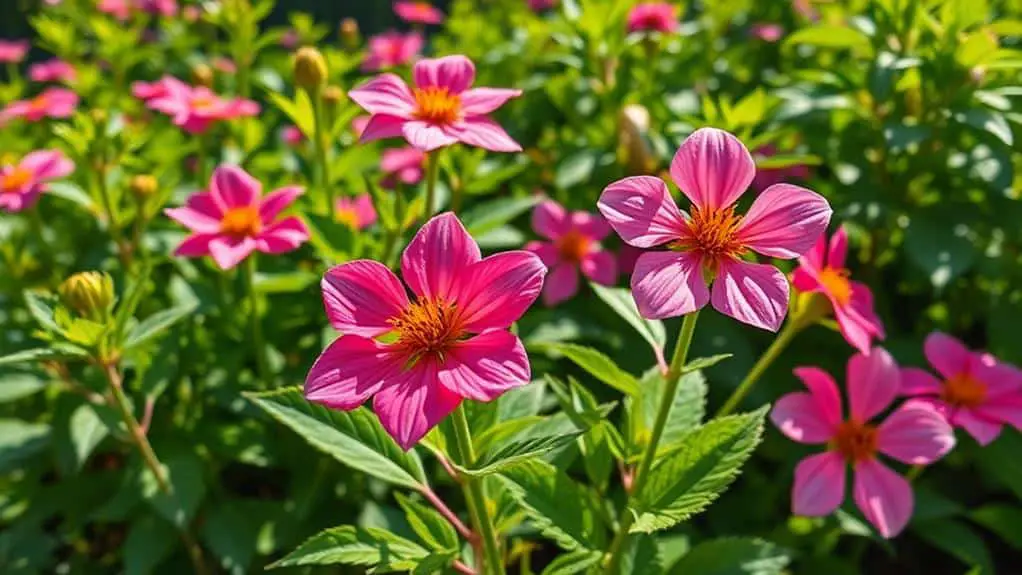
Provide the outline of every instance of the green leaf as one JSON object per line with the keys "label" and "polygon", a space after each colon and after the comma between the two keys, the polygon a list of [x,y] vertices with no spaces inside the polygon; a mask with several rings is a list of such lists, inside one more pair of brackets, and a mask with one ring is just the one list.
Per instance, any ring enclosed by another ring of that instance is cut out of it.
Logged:
{"label": "green leaf", "polygon": [[538,195],[519,198],[500,198],[477,204],[463,214],[461,219],[469,233],[474,236],[481,236],[506,224],[534,207],[542,198]]}
{"label": "green leaf", "polygon": [[583,150],[566,157],[557,167],[554,176],[554,182],[557,187],[562,189],[566,189],[585,182],[590,179],[595,168],[598,157],[596,152],[588,150]]}
{"label": "green leaf", "polygon": [[621,570],[622,575],[660,575],[665,572],[660,555],[660,550],[656,538],[645,534],[630,536],[622,559]]}
{"label": "green leaf", "polygon": [[88,211],[94,213],[97,211],[97,207],[91,196],[87,193],[79,186],[70,182],[52,182],[47,185],[47,195],[54,196],[70,201],[84,208]]}
{"label": "green leaf", "polygon": [[46,447],[50,440],[51,428],[44,424],[30,423],[14,419],[0,419],[0,472],[8,470],[13,464],[32,456]]}
{"label": "green leaf", "polygon": [[966,229],[958,233],[955,219],[951,215],[919,213],[912,217],[905,235],[905,247],[909,260],[929,275],[930,280],[935,289],[941,289],[953,279],[968,270],[975,262],[978,252],[971,241],[966,235]]}
{"label": "green leaf", "polygon": [[637,518],[631,531],[648,533],[670,527],[702,511],[726,490],[740,472],[741,468],[761,439],[763,424],[768,405],[752,413],[718,418],[684,435],[678,450],[658,462],[652,470],[634,509]]}
{"label": "green leaf", "polygon": [[685,364],[680,373],[685,374],[710,368],[720,362],[733,356],[731,353],[724,353],[706,357],[697,358]]}
{"label": "green leaf", "polygon": [[597,515],[602,505],[594,494],[578,484],[560,469],[546,462],[534,460],[514,468],[503,471],[500,476],[514,498],[541,532],[567,551],[601,549],[604,528]]}
{"label": "green leaf", "polygon": [[480,477],[492,474],[512,467],[569,444],[585,432],[580,430],[572,432],[519,438],[493,447],[481,455],[470,468],[458,467],[459,470],[472,477]]}
{"label": "green leaf", "polygon": [[446,553],[432,553],[421,560],[411,572],[412,575],[433,575],[437,573],[447,573],[446,567],[450,566],[457,556],[456,552],[450,552]]}
{"label": "green leaf", "polygon": [[870,38],[857,30],[847,26],[829,25],[816,25],[800,29],[785,37],[783,47],[787,49],[800,44],[813,46],[819,48],[828,48],[841,49],[846,48],[872,52]]}
{"label": "green leaf", "polygon": [[1022,551],[1022,508],[1003,504],[988,504],[970,512],[969,516],[975,522],[997,535],[1006,543],[1018,551]]}
{"label": "green leaf", "polygon": [[415,543],[382,529],[371,527],[340,526],[323,531],[307,540],[296,549],[280,560],[272,564],[268,568],[308,565],[344,564],[374,567],[375,572],[411,570],[428,555],[427,551]]}
{"label": "green leaf", "polygon": [[71,415],[69,422],[70,437],[74,452],[76,469],[80,469],[92,452],[109,433],[109,429],[91,405],[86,402],[77,407]]}
{"label": "green leaf", "polygon": [[268,294],[301,292],[313,285],[320,279],[320,276],[309,271],[301,270],[297,270],[292,272],[273,274],[257,274],[255,284],[255,288],[259,293]]}
{"label": "green leaf", "polygon": [[22,363],[36,363],[49,360],[56,360],[79,359],[87,357],[86,351],[80,348],[73,346],[55,346],[47,348],[38,348],[19,351],[5,356],[0,356],[0,365],[10,365]]}
{"label": "green leaf", "polygon": [[126,575],[147,575],[153,572],[156,568],[172,549],[177,540],[176,530],[171,524],[160,518],[150,514],[146,515],[132,523],[123,547],[124,561],[124,567]]}
{"label": "green leaf", "polygon": [[183,319],[195,311],[198,303],[190,303],[158,312],[148,317],[137,325],[129,333],[123,344],[125,349],[130,349],[140,345],[163,333],[176,323]]}
{"label": "green leaf", "polygon": [[992,575],[996,572],[993,567],[993,562],[985,542],[975,531],[965,524],[954,520],[947,519],[924,522],[914,527],[914,533],[934,546],[957,558],[970,567],[980,567],[980,572]]}
{"label": "green leaf", "polygon": [[311,101],[303,90],[297,90],[295,102],[291,100],[279,93],[271,91],[267,91],[267,96],[271,102],[279,109],[301,130],[305,137],[311,140],[315,137],[315,123],[314,114]]}
{"label": "green leaf", "polygon": [[347,412],[332,410],[305,400],[299,386],[275,391],[245,395],[274,418],[296,432],[313,446],[348,466],[388,482],[411,488],[416,488],[426,483],[425,476],[420,459],[414,451],[404,452],[382,427],[375,415],[363,407]]}
{"label": "green leaf", "polygon": [[[695,371],[681,376],[658,449],[658,455],[662,456],[681,447],[680,441],[687,433],[700,425],[705,415],[707,387],[703,372]],[[633,459],[637,459],[648,444],[656,413],[663,395],[664,379],[657,369],[652,369],[644,376],[641,382],[642,394],[628,402],[628,409]]]}
{"label": "green leaf", "polygon": [[541,348],[553,351],[562,355],[570,360],[600,381],[627,395],[636,395],[640,392],[639,382],[635,377],[619,368],[609,357],[594,349],[576,344],[562,343],[544,343]]}
{"label": "green leaf", "polygon": [[206,491],[203,464],[201,460],[194,452],[180,451],[169,455],[164,451],[160,456],[172,489],[172,493],[165,493],[159,487],[159,483],[149,468],[144,468],[141,475],[143,495],[160,515],[180,528],[189,525],[201,503]]}
{"label": "green leaf", "polygon": [[9,402],[29,396],[41,390],[46,386],[46,382],[37,375],[29,373],[5,373],[0,376],[0,403]]}
{"label": "green leaf", "polygon": [[1013,132],[1004,115],[999,112],[981,108],[976,108],[954,115],[955,120],[974,129],[984,136],[989,135],[1010,148],[1013,144]]}
{"label": "green leaf", "polygon": [[541,575],[571,575],[582,572],[594,566],[601,561],[603,554],[599,552],[586,550],[578,550],[573,552],[559,555],[544,568]]}
{"label": "green leaf", "polygon": [[435,510],[411,499],[401,493],[395,493],[398,502],[404,511],[411,527],[420,538],[431,548],[437,551],[457,551],[459,547],[459,541],[456,531],[448,521]]}
{"label": "green leaf", "polygon": [[784,572],[790,561],[790,556],[786,551],[769,542],[760,539],[743,537],[744,538],[723,538],[706,541],[695,546],[666,572],[670,575],[779,575]]}
{"label": "green leaf", "polygon": [[638,310],[630,290],[623,288],[612,288],[590,282],[590,286],[596,295],[607,304],[623,319],[637,331],[651,346],[656,354],[661,357],[666,343],[666,331],[661,320],[652,320],[642,317]]}
{"label": "green leaf", "polygon": [[39,324],[43,328],[48,331],[58,333],[62,331],[54,319],[54,304],[56,301],[54,297],[34,292],[26,291],[24,294],[26,305],[29,311]]}
{"label": "green leaf", "polygon": [[[487,169],[488,164],[484,162],[483,169],[476,172],[464,187],[464,192],[469,195],[491,193],[497,191],[502,183],[516,176],[525,170],[529,166],[529,162],[525,161],[515,161],[504,165]],[[495,165],[496,162],[489,162]]]}
{"label": "green leaf", "polygon": [[241,507],[231,501],[224,501],[217,504],[203,514],[201,536],[206,545],[219,560],[220,566],[229,573],[240,574],[246,573],[255,553],[261,525],[256,521]]}

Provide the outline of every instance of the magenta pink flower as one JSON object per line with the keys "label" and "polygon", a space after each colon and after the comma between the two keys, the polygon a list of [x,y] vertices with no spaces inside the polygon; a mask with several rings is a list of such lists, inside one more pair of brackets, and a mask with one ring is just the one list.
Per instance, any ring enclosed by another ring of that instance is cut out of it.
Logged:
{"label": "magenta pink flower", "polygon": [[406,34],[395,31],[390,31],[370,37],[368,41],[368,54],[362,65],[362,71],[374,71],[396,67],[409,62],[418,55],[423,46],[423,40],[421,34],[414,32]]}
{"label": "magenta pink flower", "polygon": [[135,0],[136,7],[141,11],[149,14],[158,15],[166,17],[172,17],[176,15],[178,10],[178,6],[176,0]]}
{"label": "magenta pink flower", "polygon": [[617,279],[617,263],[613,254],[602,249],[600,243],[610,232],[610,228],[601,216],[581,211],[568,213],[562,206],[551,200],[545,200],[536,206],[532,215],[532,227],[536,233],[549,241],[532,241],[524,248],[537,254],[550,271],[543,290],[543,300],[546,305],[551,306],[573,297],[579,289],[579,271],[594,282],[604,285],[614,285]]}
{"label": "magenta pink flower", "polygon": [[[662,318],[688,314],[711,302],[715,309],[740,321],[776,332],[786,315],[790,288],[784,275],[773,265],[747,262],[742,259],[750,250],[768,257],[790,259],[799,257],[813,246],[828,224],[832,211],[824,197],[796,185],[776,184],[757,197],[744,217],[735,213],[735,204],[754,178],[755,167],[750,153],[736,137],[721,130],[703,127],[685,140],[675,155],[670,168],[672,178],[693,204],[691,215],[681,212],[662,179],[650,176],[629,177],[611,184],[603,191],[597,207],[625,242],[643,249],[667,244],[667,250],[645,252],[638,258],[631,281],[633,296],[643,317]],[[712,295],[707,286],[712,281]]]}
{"label": "magenta pink flower", "polygon": [[305,398],[334,409],[352,410],[374,395],[374,409],[384,428],[407,451],[465,399],[487,402],[530,381],[531,370],[522,342],[507,329],[532,305],[542,288],[545,269],[538,257],[527,251],[503,252],[483,259],[478,246],[452,212],[433,217],[422,227],[405,250],[401,263],[401,274],[414,296],[410,299],[402,282],[383,264],[369,260],[358,260],[329,269],[321,284],[327,314],[333,327],[343,334],[319,356],[305,380]]}
{"label": "magenta pink flower", "polygon": [[356,197],[341,197],[337,199],[336,215],[337,220],[347,225],[354,230],[362,230],[370,226],[377,221],[377,213],[373,205],[372,199],[369,194],[363,194]]}
{"label": "magenta pink flower", "polygon": [[535,12],[540,12],[551,9],[556,6],[558,0],[528,0],[528,4],[531,10]]}
{"label": "magenta pink flower", "polygon": [[96,7],[99,11],[110,15],[121,21],[125,21],[129,19],[132,13],[132,4],[131,0],[100,0]]}
{"label": "magenta pink flower", "polygon": [[288,217],[278,220],[278,215],[303,192],[299,187],[281,188],[261,198],[262,185],[239,167],[226,165],[217,168],[212,177],[209,191],[193,194],[184,206],[165,210],[166,215],[191,230],[192,234],[177,247],[175,255],[189,257],[199,257],[210,255],[220,268],[226,270],[234,267],[255,251],[271,254],[285,253],[296,249],[309,238],[309,233],[304,223],[297,217]]}
{"label": "magenta pink flower", "polygon": [[58,150],[40,150],[29,153],[17,165],[7,165],[0,167],[0,210],[11,212],[18,212],[32,207],[47,187],[45,182],[65,177],[72,173],[76,165]]}
{"label": "magenta pink flower", "polygon": [[46,82],[72,82],[76,77],[76,70],[72,65],[62,60],[54,58],[46,61],[31,65],[29,68],[29,77],[32,81],[41,83]]}
{"label": "magenta pink flower", "polygon": [[999,361],[988,353],[970,351],[957,339],[939,332],[929,334],[924,344],[925,356],[941,378],[919,368],[902,368],[902,394],[919,397],[913,401],[923,401],[933,406],[947,417],[952,425],[963,428],[982,445],[988,444],[999,435],[1004,424],[1009,424],[1022,431],[1022,372],[1013,366]]}
{"label": "magenta pink flower", "polygon": [[414,88],[410,89],[399,76],[389,73],[381,74],[348,93],[351,98],[372,115],[360,139],[363,143],[383,138],[403,136],[411,145],[425,152],[460,142],[498,152],[516,152],[522,149],[501,127],[487,116],[510,99],[521,95],[521,90],[492,88],[471,88],[476,72],[473,64],[466,56],[457,55],[434,59],[424,59],[417,62],[413,67]]}
{"label": "magenta pink flower", "polygon": [[402,147],[385,150],[382,154],[380,165],[382,171],[387,174],[382,183],[383,187],[394,188],[398,181],[408,185],[417,184],[423,178],[424,164],[426,157],[423,152],[413,147]]}
{"label": "magenta pink flower", "polygon": [[821,293],[829,300],[841,332],[848,343],[864,354],[868,354],[874,339],[883,340],[885,336],[883,324],[874,311],[873,298],[870,288],[864,284],[850,280],[850,273],[845,267],[847,248],[847,235],[842,225],[830,240],[829,247],[825,236],[821,235],[814,248],[799,259],[800,266],[793,273],[793,285],[799,291],[806,293]]}
{"label": "magenta pink flower", "polygon": [[57,118],[66,118],[71,116],[79,101],[78,97],[74,92],[61,88],[48,88],[31,100],[19,100],[9,103],[0,113],[0,127],[14,118],[22,118],[30,122],[36,122],[46,117]]}
{"label": "magenta pink flower", "polygon": [[629,33],[640,32],[655,32],[668,33],[677,31],[680,27],[678,19],[679,15],[677,7],[667,2],[644,2],[635,5],[628,14],[627,21],[627,29]]}
{"label": "magenta pink flower", "polygon": [[25,57],[30,47],[30,43],[25,40],[14,41],[0,40],[0,63],[20,63]]}
{"label": "magenta pink flower", "polygon": [[396,1],[393,6],[395,12],[398,17],[403,20],[410,23],[431,24],[439,24],[443,22],[444,18],[444,13],[426,1]]}
{"label": "magenta pink flower", "polygon": [[288,50],[294,50],[298,45],[300,41],[300,37],[296,29],[290,28],[282,35],[279,41],[279,45]]}
{"label": "magenta pink flower", "polygon": [[163,91],[158,95],[152,96],[146,102],[147,107],[171,116],[173,123],[191,134],[201,133],[207,130],[211,124],[223,120],[257,115],[260,108],[256,102],[243,99],[225,99],[203,86],[189,86],[177,80],[164,78],[161,86],[155,89]]}
{"label": "magenta pink flower", "polygon": [[869,355],[857,354],[850,359],[847,368],[848,416],[842,418],[842,405],[837,386],[829,374],[816,367],[799,367],[794,372],[810,391],[790,393],[780,398],[771,412],[771,419],[781,432],[796,442],[808,444],[826,444],[828,451],[804,458],[795,469],[795,479],[792,491],[792,513],[804,516],[826,516],[840,506],[845,496],[846,465],[852,466],[854,478],[852,490],[854,501],[868,521],[886,538],[894,537],[906,526],[913,512],[913,493],[909,482],[878,460],[879,453],[909,465],[928,465],[939,459],[952,449],[955,442],[953,430],[941,414],[931,406],[914,400],[903,404],[878,424],[869,422],[894,402],[900,383],[898,366],[883,348],[874,348]]}
{"label": "magenta pink flower", "polygon": [[784,34],[784,29],[781,25],[774,23],[754,23],[750,29],[750,34],[754,37],[769,43],[774,43],[780,40]]}
{"label": "magenta pink flower", "polygon": [[[752,187],[756,192],[761,192],[772,185],[785,182],[794,179],[805,179],[809,177],[809,167],[804,164],[797,164],[781,168],[757,168],[757,173],[752,183]],[[753,155],[769,158],[779,154],[776,148],[773,144],[768,144],[757,149]]]}
{"label": "magenta pink flower", "polygon": [[299,128],[293,125],[289,125],[281,128],[280,132],[281,140],[287,145],[291,147],[298,147],[305,139],[304,135]]}
{"label": "magenta pink flower", "polygon": [[132,83],[132,94],[137,98],[147,102],[154,99],[165,97],[172,87],[177,90],[184,91],[190,88],[178,79],[171,76],[164,76],[158,80],[152,83],[139,81]]}
{"label": "magenta pink flower", "polygon": [[353,132],[356,136],[361,137],[370,123],[371,117],[369,116],[362,115],[354,118],[351,123],[351,127]]}

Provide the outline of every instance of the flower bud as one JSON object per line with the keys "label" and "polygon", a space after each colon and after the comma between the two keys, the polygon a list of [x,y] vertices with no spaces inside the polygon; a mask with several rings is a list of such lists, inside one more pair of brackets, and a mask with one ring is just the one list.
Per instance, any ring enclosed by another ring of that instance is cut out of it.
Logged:
{"label": "flower bud", "polygon": [[198,64],[193,67],[191,72],[193,84],[209,88],[213,87],[214,73],[211,67],[205,64]]}
{"label": "flower bud", "polygon": [[334,108],[339,105],[344,98],[344,93],[339,86],[330,85],[326,87],[323,92],[323,100],[325,105],[330,108]]}
{"label": "flower bud", "polygon": [[128,187],[137,200],[143,201],[152,196],[159,190],[159,183],[155,177],[147,174],[133,176]]}
{"label": "flower bud", "polygon": [[622,157],[622,161],[630,174],[647,174],[653,172],[656,167],[656,157],[648,139],[648,134],[650,126],[650,113],[645,107],[635,104],[624,106],[619,115],[618,135],[619,139],[619,153]]}
{"label": "flower bud", "polygon": [[360,33],[357,21],[352,18],[344,18],[340,24],[339,33],[343,46],[349,50],[354,50],[360,45]]}
{"label": "flower bud", "polygon": [[109,116],[106,110],[99,108],[94,108],[89,111],[89,115],[93,122],[97,125],[104,125],[107,121]]}
{"label": "flower bud", "polygon": [[326,82],[328,72],[326,62],[321,52],[313,47],[303,47],[296,52],[294,63],[294,77],[296,85],[310,92],[318,91]]}
{"label": "flower bud", "polygon": [[58,292],[64,304],[84,317],[98,321],[102,321],[108,314],[113,305],[115,298],[113,280],[108,274],[94,271],[76,273],[65,280],[58,288]]}

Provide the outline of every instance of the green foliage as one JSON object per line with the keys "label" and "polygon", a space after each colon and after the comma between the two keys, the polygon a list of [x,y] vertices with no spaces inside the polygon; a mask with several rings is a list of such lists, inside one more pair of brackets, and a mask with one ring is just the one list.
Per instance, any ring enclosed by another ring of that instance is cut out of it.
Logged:
{"label": "green foliage", "polygon": [[789,554],[775,545],[763,540],[751,538],[722,538],[703,542],[695,546],[670,567],[667,574],[716,575],[777,575],[784,573],[790,562]]}
{"label": "green foliage", "polygon": [[326,530],[310,538],[286,556],[269,567],[274,568],[308,565],[320,565],[339,564],[356,565],[373,568],[375,572],[387,572],[406,571],[413,568],[428,555],[426,550],[414,543],[382,529],[370,527],[364,528],[349,526],[341,526]]}

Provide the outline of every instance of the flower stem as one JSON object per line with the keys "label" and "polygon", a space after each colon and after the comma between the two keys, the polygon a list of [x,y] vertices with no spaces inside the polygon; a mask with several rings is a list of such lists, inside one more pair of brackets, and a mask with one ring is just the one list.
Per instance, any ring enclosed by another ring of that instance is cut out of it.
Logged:
{"label": "flower stem", "polygon": [[427,154],[427,173],[426,192],[424,210],[425,219],[432,217],[435,203],[435,190],[437,182],[439,170],[439,151],[434,151]]}
{"label": "flower stem", "polygon": [[257,266],[256,257],[254,253],[246,259],[245,272],[246,285],[250,301],[250,311],[252,336],[257,362],[258,375],[264,383],[269,383],[269,372],[259,314],[259,300],[255,285],[255,279]]}
{"label": "flower stem", "polygon": [[[480,478],[474,477],[464,477],[463,485],[467,504],[473,525],[482,540],[482,552],[477,548],[477,562],[482,574],[504,575],[504,567],[496,532],[487,508]],[[474,462],[475,458],[468,421],[462,404],[455,409],[452,418],[461,465],[469,466]]]}
{"label": "flower stem", "polygon": [[732,413],[749,393],[752,387],[797,334],[801,329],[798,323],[789,320],[771,344],[755,364],[725,403],[717,412],[715,417],[721,417]]}
{"label": "flower stem", "polygon": [[912,483],[921,475],[925,468],[926,467],[922,465],[916,464],[911,467],[905,474],[905,479],[910,483]]}
{"label": "flower stem", "polygon": [[436,509],[455,529],[460,535],[470,542],[475,542],[477,537],[457,516],[435,492],[428,486],[423,486],[420,490],[424,498],[432,504]]}
{"label": "flower stem", "polygon": [[336,200],[331,182],[331,178],[327,150],[327,142],[328,138],[326,121],[321,94],[317,91],[310,91],[308,95],[312,101],[315,121],[315,150],[319,166],[318,175],[319,179],[318,186],[323,192],[328,204],[328,211],[332,219],[336,219]]}
{"label": "flower stem", "polygon": [[115,365],[109,363],[104,366],[104,370],[115,405],[124,423],[144,462],[153,474],[161,491],[169,495],[173,491],[165,472],[140,425],[131,410],[128,399],[123,390],[122,379]]}
{"label": "flower stem", "polygon": [[665,377],[665,384],[649,442],[641,460],[632,477],[631,486],[625,511],[621,514],[618,529],[608,551],[606,562],[606,573],[613,575],[619,570],[624,545],[628,537],[629,530],[634,520],[634,516],[627,509],[628,504],[634,499],[639,497],[657,452],[659,443],[667,423],[692,341],[699,312],[698,310],[685,316],[678,338],[669,368]]}

